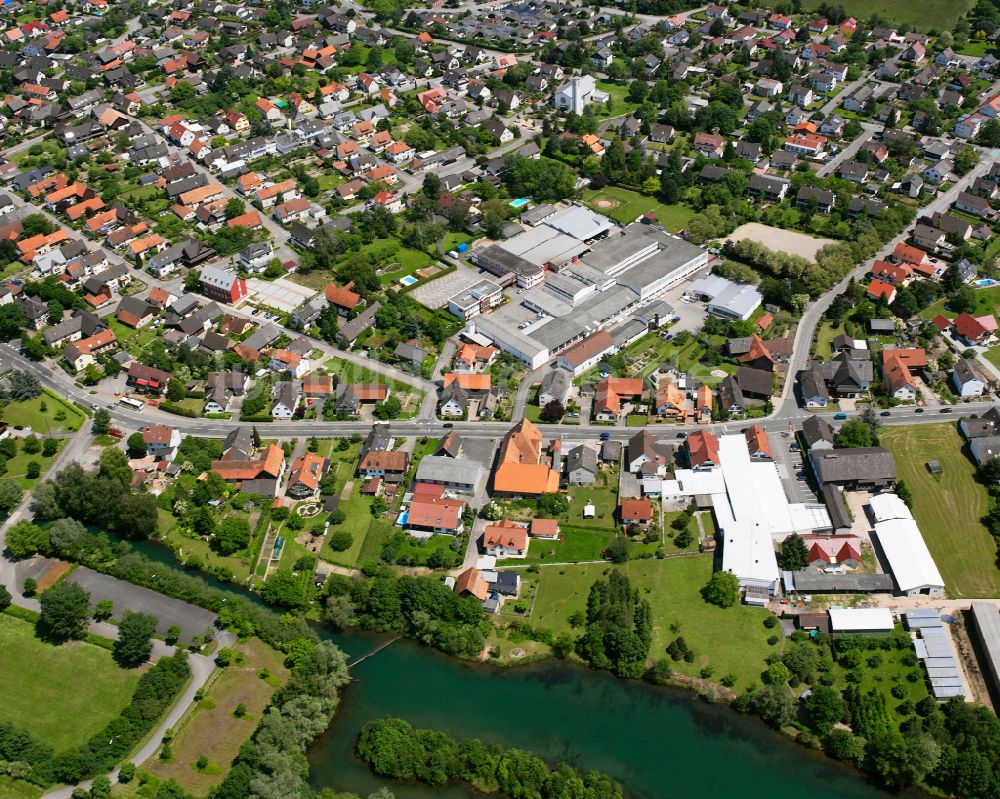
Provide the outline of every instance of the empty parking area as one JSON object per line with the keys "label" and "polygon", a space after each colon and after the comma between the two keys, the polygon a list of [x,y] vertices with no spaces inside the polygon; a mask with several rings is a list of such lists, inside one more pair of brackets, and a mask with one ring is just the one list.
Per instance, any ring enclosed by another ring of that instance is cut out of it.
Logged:
{"label": "empty parking area", "polygon": [[316,294],[315,290],[297,284],[283,278],[272,281],[265,281],[255,278],[249,278],[247,282],[249,302],[267,306],[285,312],[292,312]]}
{"label": "empty parking area", "polygon": [[190,642],[194,636],[201,635],[214,624],[215,614],[202,608],[163,595],[159,593],[92,570],[86,567],[80,567],[73,571],[65,580],[78,584],[90,594],[91,606],[104,599],[110,599],[114,603],[113,619],[120,620],[126,610],[148,614],[157,618],[156,633],[162,637],[173,624],[181,628],[181,641]]}

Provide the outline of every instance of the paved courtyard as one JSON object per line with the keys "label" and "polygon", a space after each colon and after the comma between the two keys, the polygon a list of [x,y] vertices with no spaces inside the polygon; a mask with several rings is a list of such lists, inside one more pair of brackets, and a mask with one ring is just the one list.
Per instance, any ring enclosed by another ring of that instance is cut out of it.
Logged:
{"label": "paved courtyard", "polygon": [[410,296],[422,304],[430,308],[442,308],[447,307],[449,298],[474,285],[481,280],[490,276],[475,269],[463,263],[453,272],[425,283],[415,288],[410,292]]}
{"label": "paved courtyard", "polygon": [[315,290],[292,282],[282,277],[273,281],[266,281],[255,278],[247,278],[248,300],[254,304],[260,304],[286,312],[293,311],[316,294]]}

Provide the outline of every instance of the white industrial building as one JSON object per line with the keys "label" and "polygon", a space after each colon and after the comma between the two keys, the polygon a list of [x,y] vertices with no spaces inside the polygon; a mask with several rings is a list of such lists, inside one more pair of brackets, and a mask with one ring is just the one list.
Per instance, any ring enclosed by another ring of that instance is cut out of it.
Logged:
{"label": "white industrial building", "polygon": [[474,285],[450,298],[448,302],[450,312],[462,319],[467,320],[488,312],[500,304],[503,298],[501,287],[492,281],[484,279],[479,281]]}
{"label": "white industrial building", "polygon": [[894,621],[891,611],[887,608],[854,608],[832,607],[828,610],[832,634],[887,634],[892,632],[894,628]]}
{"label": "white industrial building", "polygon": [[477,334],[486,338],[502,351],[526,363],[531,370],[539,368],[549,360],[550,352],[547,348],[515,328],[489,315],[476,317],[468,322],[465,329],[468,333]]}
{"label": "white industrial building", "polygon": [[504,286],[516,285],[524,291],[520,303],[538,316],[511,332],[511,324],[494,325],[486,324],[476,328],[482,335],[491,336],[490,329],[498,330],[497,346],[530,364],[536,364],[541,349],[554,356],[600,330],[617,325],[622,326],[619,347],[641,335],[643,319],[630,326],[627,321],[643,307],[656,302],[662,294],[708,265],[709,253],[652,225],[634,224],[622,229],[615,226],[608,218],[581,206],[572,206],[551,214],[540,224],[504,242],[477,249],[472,256],[473,262],[498,276],[498,283]]}
{"label": "white industrial building", "polygon": [[762,295],[758,288],[752,285],[735,283],[717,275],[709,275],[693,282],[687,291],[687,295],[706,301],[708,312],[730,320],[747,320],[763,301]]}
{"label": "white industrial building", "polygon": [[643,482],[644,494],[659,494],[664,501],[677,501],[701,495],[709,495],[722,540],[722,568],[737,575],[743,588],[776,591],[780,573],[775,556],[775,545],[794,532],[800,534],[833,529],[824,505],[788,502],[774,462],[751,460],[745,436],[741,434],[719,436],[719,468],[696,470],[678,469],[673,480],[646,478]]}
{"label": "white industrial building", "polygon": [[881,494],[872,497],[870,501],[871,512],[874,519],[875,538],[887,566],[892,575],[899,593],[909,596],[925,595],[938,596],[944,592],[944,582],[909,509],[896,494]]}

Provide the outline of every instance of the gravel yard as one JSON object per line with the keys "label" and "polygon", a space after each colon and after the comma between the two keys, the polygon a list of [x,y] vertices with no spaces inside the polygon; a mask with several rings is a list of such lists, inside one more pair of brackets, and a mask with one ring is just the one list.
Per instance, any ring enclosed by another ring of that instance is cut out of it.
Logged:
{"label": "gravel yard", "polygon": [[757,242],[775,251],[782,251],[801,256],[814,261],[816,252],[827,244],[836,243],[832,240],[814,237],[806,234],[773,227],[757,223],[747,223],[734,230],[727,238],[735,242],[747,239]]}

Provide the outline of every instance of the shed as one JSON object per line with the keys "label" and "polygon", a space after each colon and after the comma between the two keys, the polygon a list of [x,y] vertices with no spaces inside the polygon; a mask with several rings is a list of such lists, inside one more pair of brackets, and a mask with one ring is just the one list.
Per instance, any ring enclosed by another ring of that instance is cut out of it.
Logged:
{"label": "shed", "polygon": [[830,617],[831,631],[834,634],[890,634],[894,628],[894,623],[891,611],[887,608],[857,608],[831,607],[828,612]]}

